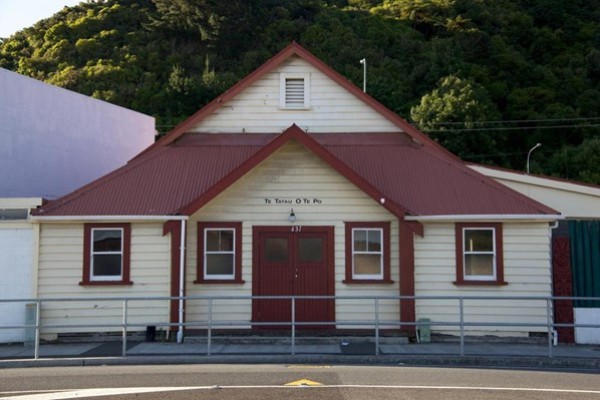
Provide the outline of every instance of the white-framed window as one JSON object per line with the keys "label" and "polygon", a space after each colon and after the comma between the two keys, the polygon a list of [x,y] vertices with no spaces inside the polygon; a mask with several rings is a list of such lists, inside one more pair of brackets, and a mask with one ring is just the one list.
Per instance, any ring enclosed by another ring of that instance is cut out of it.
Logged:
{"label": "white-framed window", "polygon": [[382,228],[352,228],[352,278],[358,280],[364,279],[367,280],[378,280],[383,279],[384,271],[384,233]]}
{"label": "white-framed window", "polygon": [[310,74],[306,73],[297,73],[293,74],[289,73],[280,73],[280,109],[288,109],[305,110],[310,108]]}
{"label": "white-framed window", "polygon": [[496,280],[496,262],[495,235],[496,233],[494,228],[463,228],[463,274],[465,280],[474,280],[481,281],[488,280],[492,281]]}
{"label": "white-framed window", "polygon": [[209,280],[232,280],[235,278],[236,242],[236,233],[234,228],[204,228],[204,279]]}
{"label": "white-framed window", "polygon": [[345,250],[346,270],[344,283],[349,284],[389,284],[394,282],[391,279],[390,248],[390,221],[375,222],[371,221],[359,222],[352,221],[350,222],[345,222]]}
{"label": "white-framed window", "polygon": [[507,285],[504,280],[503,235],[503,227],[501,223],[491,223],[478,222],[474,223],[455,223],[456,247],[456,279],[455,284],[460,285]]}
{"label": "white-framed window", "polygon": [[91,235],[90,273],[90,281],[123,281],[124,242],[124,228],[106,228],[91,228]]}
{"label": "white-framed window", "polygon": [[241,239],[242,231],[242,222],[198,222],[198,247],[197,278],[193,283],[202,284],[241,284],[245,282],[242,279]]}

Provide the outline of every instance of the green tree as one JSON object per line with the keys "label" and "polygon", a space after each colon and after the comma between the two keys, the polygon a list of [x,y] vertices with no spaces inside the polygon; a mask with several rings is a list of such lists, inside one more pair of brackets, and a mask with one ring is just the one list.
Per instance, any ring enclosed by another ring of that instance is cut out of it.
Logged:
{"label": "green tree", "polygon": [[484,88],[472,80],[461,78],[455,75],[449,75],[440,80],[438,87],[422,97],[419,104],[411,109],[411,119],[422,129],[430,132],[429,135],[451,151],[462,157],[471,158],[482,155],[493,159],[498,147],[503,144],[504,138],[497,134],[492,134],[485,131],[476,131],[483,126],[478,122],[498,120],[499,115]]}
{"label": "green tree", "polygon": [[[156,116],[160,132],[164,132],[230,87],[292,41],[297,41],[359,87],[363,85],[360,58],[368,59],[368,93],[401,116],[411,115],[445,145],[466,159],[522,169],[524,156],[532,145],[542,141],[544,158],[537,157],[533,166],[537,172],[579,178],[582,171],[594,171],[583,160],[593,158],[591,140],[600,138],[598,119],[600,95],[600,8],[595,0],[319,0],[94,0],[61,10],[53,16],[0,41],[0,66],[29,76]],[[492,120],[501,122],[481,125],[480,121]],[[593,172],[586,172],[585,179],[592,179]]]}

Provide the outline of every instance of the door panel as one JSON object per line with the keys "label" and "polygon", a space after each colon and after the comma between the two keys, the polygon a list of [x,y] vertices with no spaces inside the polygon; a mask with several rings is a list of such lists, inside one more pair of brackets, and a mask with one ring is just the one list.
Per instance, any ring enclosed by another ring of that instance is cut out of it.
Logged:
{"label": "door panel", "polygon": [[[260,275],[260,296],[288,296],[293,291],[294,279],[291,268],[293,263],[292,233],[273,233],[265,232],[260,235]],[[263,316],[262,320],[270,322],[286,322],[291,320],[291,300],[284,300],[275,299],[271,300],[260,300],[260,315]],[[265,320],[264,316],[268,309],[268,318]],[[278,328],[278,326],[272,326],[271,328]]]}
{"label": "door panel", "polygon": [[[257,296],[333,296],[333,227],[293,227],[255,227],[254,238],[255,265],[253,275],[253,294]],[[334,300],[310,299],[296,300],[295,316],[296,322],[328,322],[334,320]],[[291,300],[269,300],[254,300],[253,305],[253,320],[257,322],[291,322]],[[310,325],[298,326],[298,329],[315,329],[328,328],[328,325]],[[291,328],[287,325],[266,326],[266,328]]]}
{"label": "door panel", "polygon": [[[298,296],[328,296],[327,267],[327,259],[326,255],[327,245],[327,234],[319,232],[302,232],[294,234],[294,241],[296,245],[295,257],[296,273],[294,281],[294,294]],[[314,322],[329,321],[328,309],[326,300],[320,300],[305,299],[301,300],[297,300],[296,309],[296,320],[300,322]],[[309,329],[319,328],[318,326],[309,325],[302,328]]]}

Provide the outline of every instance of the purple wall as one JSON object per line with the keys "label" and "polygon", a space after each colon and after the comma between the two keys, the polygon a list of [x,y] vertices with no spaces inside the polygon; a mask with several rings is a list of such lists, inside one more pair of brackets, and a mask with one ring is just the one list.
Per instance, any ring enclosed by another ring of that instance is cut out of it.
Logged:
{"label": "purple wall", "polygon": [[52,199],[68,193],[124,164],[154,141],[155,121],[152,117],[64,89],[0,68],[0,172],[0,197],[41,197]]}

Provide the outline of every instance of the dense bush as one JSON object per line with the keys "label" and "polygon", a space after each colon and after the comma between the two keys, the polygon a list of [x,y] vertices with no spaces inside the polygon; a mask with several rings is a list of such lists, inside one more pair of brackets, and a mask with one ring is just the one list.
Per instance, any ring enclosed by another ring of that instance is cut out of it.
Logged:
{"label": "dense bush", "polygon": [[265,0],[97,0],[70,7],[0,42],[0,66],[41,80],[156,116],[160,132],[166,132],[294,40],[361,87],[362,81],[361,58],[368,59],[368,92],[382,103],[414,123],[467,161],[484,162],[523,170],[528,149],[538,142],[544,143],[532,159],[531,171],[600,183],[600,163],[594,161],[600,137],[600,8],[599,0]]}

